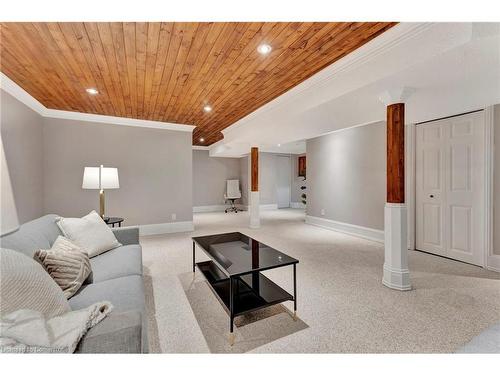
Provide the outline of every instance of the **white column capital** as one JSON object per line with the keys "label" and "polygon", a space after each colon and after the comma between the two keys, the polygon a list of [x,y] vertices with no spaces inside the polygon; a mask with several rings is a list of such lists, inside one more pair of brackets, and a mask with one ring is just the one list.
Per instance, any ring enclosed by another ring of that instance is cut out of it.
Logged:
{"label": "white column capital", "polygon": [[405,103],[408,99],[417,89],[410,87],[400,87],[398,88],[394,88],[386,90],[379,94],[379,100],[387,106],[398,103]]}

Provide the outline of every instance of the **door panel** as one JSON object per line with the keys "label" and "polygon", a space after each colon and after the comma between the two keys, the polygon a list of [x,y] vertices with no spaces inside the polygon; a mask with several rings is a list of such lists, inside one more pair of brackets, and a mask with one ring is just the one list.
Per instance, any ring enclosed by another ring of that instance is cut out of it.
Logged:
{"label": "door panel", "polygon": [[442,126],[438,123],[423,127],[417,127],[417,136],[416,141],[418,146],[416,157],[416,225],[417,229],[416,236],[416,248],[420,249],[444,256],[446,254],[443,240],[445,236],[444,229],[444,222],[443,205],[442,201],[444,180],[443,172],[444,168],[444,154],[442,147],[444,134]]}
{"label": "door panel", "polygon": [[423,244],[430,247],[437,247],[438,249],[442,249],[442,234],[441,223],[442,219],[441,206],[438,204],[427,203],[423,203],[423,214],[426,219],[423,223],[424,227],[423,236]]}
{"label": "door panel", "polygon": [[461,191],[466,192],[471,192],[471,145],[467,144],[459,144],[451,146],[451,152],[450,163],[451,161],[450,176],[451,184],[450,189],[455,192]]}
{"label": "door panel", "polygon": [[483,226],[481,214],[484,203],[483,183],[484,179],[484,162],[482,152],[484,145],[484,112],[474,113],[424,124],[417,126],[416,151],[416,245],[418,249],[479,265],[483,263]]}
{"label": "door panel", "polygon": [[463,252],[467,253],[472,254],[471,241],[472,234],[471,219],[471,207],[455,206],[451,206],[451,231],[450,229],[451,248],[450,250]]}
{"label": "door panel", "polygon": [[424,182],[423,180],[424,189],[429,190],[433,190],[436,192],[441,189],[441,153],[439,149],[426,149],[423,153],[424,172],[423,176]]}

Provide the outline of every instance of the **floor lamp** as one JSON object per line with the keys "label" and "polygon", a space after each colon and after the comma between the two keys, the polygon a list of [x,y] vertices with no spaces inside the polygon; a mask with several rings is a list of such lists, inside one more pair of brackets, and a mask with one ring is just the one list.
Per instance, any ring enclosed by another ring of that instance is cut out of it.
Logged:
{"label": "floor lamp", "polygon": [[100,215],[104,220],[105,216],[105,198],[104,189],[115,189],[119,188],[119,183],[118,172],[117,168],[104,167],[102,165],[99,167],[85,167],[84,171],[82,187],[84,189],[98,189],[100,196]]}

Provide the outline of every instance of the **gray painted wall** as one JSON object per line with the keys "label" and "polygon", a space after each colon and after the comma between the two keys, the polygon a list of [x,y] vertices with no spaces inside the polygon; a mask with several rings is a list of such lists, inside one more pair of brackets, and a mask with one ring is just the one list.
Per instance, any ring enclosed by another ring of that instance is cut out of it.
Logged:
{"label": "gray painted wall", "polygon": [[307,186],[307,180],[304,180],[304,178],[298,176],[298,157],[306,155],[305,153],[300,155],[291,155],[291,160],[292,170],[291,174],[292,178],[291,185],[291,202],[302,202],[301,196],[304,191],[307,195],[307,189],[303,191],[299,188],[302,186]]}
{"label": "gray painted wall", "polygon": [[3,90],[0,90],[0,97],[1,119],[0,130],[8,169],[10,176],[14,200],[17,211],[18,219],[20,224],[34,219],[43,215],[43,121],[41,116]]}
{"label": "gray painted wall", "polygon": [[494,204],[493,211],[494,209],[493,228],[494,235],[493,244],[494,248],[493,253],[499,255],[500,255],[500,104],[496,104],[494,108],[494,189],[493,193]]}
{"label": "gray painted wall", "polygon": [[[352,128],[309,140],[306,144],[307,164],[307,204],[306,211],[308,215],[380,230],[384,229],[384,220],[386,156],[385,122],[380,122],[375,124]],[[325,209],[325,215],[321,215],[321,209]]]}
{"label": "gray painted wall", "polygon": [[271,153],[260,152],[259,155],[259,188],[260,204],[277,204],[277,184],[276,177],[277,179],[276,166],[276,155]]}
{"label": "gray painted wall", "polygon": [[[278,154],[263,152],[259,152],[259,189],[260,203],[261,205],[270,204],[277,204],[277,176],[276,167],[277,169],[276,159]],[[250,168],[249,163],[249,156],[240,157],[240,179],[242,187],[242,205],[248,205],[248,194],[250,187],[249,182],[250,178],[249,173]],[[297,172],[292,170],[292,182]],[[292,186],[292,197],[291,202],[294,202],[293,197],[293,184]],[[293,158],[291,164],[293,170]]]}
{"label": "gray painted wall", "polygon": [[[226,180],[233,179],[240,179],[240,158],[232,158],[210,157],[208,151],[202,150],[193,150],[193,206],[219,205],[224,204],[224,194],[226,190]],[[240,182],[240,190],[241,188],[241,180]]]}
{"label": "gray painted wall", "polygon": [[[55,213],[65,216],[81,216],[93,209],[98,210],[99,199],[97,190],[83,190],[81,186],[84,167],[102,165],[119,168],[120,189],[106,191],[106,214],[110,216],[120,216],[126,218],[125,225],[162,223],[177,221],[192,221],[192,156],[191,133],[156,129],[56,119],[44,119],[44,205],[46,213]],[[175,212],[176,220],[171,218]]]}
{"label": "gray painted wall", "polygon": [[239,159],[240,165],[240,183],[242,191],[242,195],[241,204],[246,205],[250,204],[249,203],[249,193],[250,187],[249,183],[250,179],[249,170],[250,172],[249,160],[249,156],[244,156],[246,157],[242,157]]}

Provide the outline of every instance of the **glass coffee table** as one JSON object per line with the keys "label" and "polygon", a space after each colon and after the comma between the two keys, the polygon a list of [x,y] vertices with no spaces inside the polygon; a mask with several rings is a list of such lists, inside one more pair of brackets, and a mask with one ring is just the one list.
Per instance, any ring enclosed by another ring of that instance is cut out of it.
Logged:
{"label": "glass coffee table", "polygon": [[[234,317],[287,301],[294,301],[293,319],[296,319],[297,302],[296,293],[296,265],[300,261],[239,232],[228,233],[196,237],[192,237],[193,243],[193,274],[196,267],[201,271],[211,289],[230,317],[230,330],[229,341],[232,346],[234,342],[233,325]],[[261,273],[263,271],[285,266],[293,266],[293,296]],[[196,263],[195,258],[196,244],[200,247],[211,260]]]}

